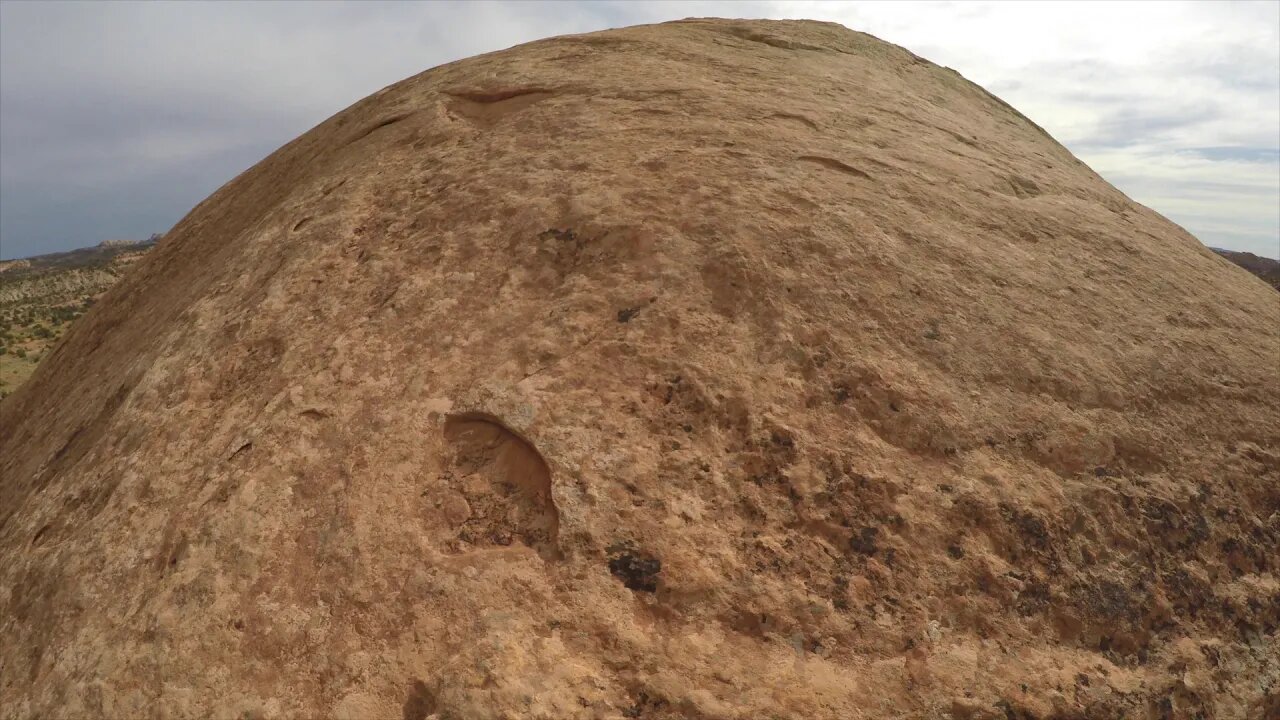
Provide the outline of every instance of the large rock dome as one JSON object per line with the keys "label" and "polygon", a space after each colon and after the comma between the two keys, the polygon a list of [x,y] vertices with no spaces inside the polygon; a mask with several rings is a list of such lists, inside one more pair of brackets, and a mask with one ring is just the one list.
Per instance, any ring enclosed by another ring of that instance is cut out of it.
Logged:
{"label": "large rock dome", "polygon": [[1100,178],[1027,118],[961,76],[892,45],[829,23],[696,20],[551,39],[438,67],[375,93],[290,143],[203,201],[80,322],[23,388],[0,406],[0,717],[647,718],[1258,718],[1274,711],[1280,665],[1280,295]]}

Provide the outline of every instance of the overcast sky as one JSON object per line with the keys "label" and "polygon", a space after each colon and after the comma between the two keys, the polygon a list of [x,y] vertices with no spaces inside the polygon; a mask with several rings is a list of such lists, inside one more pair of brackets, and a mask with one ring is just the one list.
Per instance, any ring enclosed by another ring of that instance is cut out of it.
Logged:
{"label": "overcast sky", "polygon": [[1210,245],[1280,257],[1280,2],[984,3],[685,2],[612,4],[603,2],[329,3],[70,3],[0,2],[0,257],[11,258],[164,232],[212,191],[298,134],[381,87],[438,64],[544,37],[693,16],[790,17],[832,20],[895,43],[965,75],[1024,112],[1125,193],[1176,221]]}

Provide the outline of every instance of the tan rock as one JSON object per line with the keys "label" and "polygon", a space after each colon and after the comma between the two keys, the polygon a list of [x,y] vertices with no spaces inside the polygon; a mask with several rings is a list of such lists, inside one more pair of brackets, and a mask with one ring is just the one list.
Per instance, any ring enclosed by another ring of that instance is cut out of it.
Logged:
{"label": "tan rock", "polygon": [[1162,717],[1241,717],[1264,708],[1280,662],[1275,548],[1280,544],[1280,296],[1104,182],[1030,121],[954,72],[863,34],[820,22],[689,21],[547,40],[437,68],[375,93],[287,145],[200,204],[77,324],[27,384],[0,407],[0,716],[649,718]]}

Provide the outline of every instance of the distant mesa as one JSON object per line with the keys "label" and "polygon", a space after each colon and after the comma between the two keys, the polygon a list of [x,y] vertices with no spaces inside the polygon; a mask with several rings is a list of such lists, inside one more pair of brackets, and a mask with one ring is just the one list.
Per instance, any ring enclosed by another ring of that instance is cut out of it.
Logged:
{"label": "distant mesa", "polygon": [[1211,248],[1214,252],[1258,277],[1280,292],[1280,261],[1248,252],[1234,251],[1217,248]]}
{"label": "distant mesa", "polygon": [[0,261],[0,273],[3,273],[17,270],[31,266],[30,260],[24,259],[14,260]]}

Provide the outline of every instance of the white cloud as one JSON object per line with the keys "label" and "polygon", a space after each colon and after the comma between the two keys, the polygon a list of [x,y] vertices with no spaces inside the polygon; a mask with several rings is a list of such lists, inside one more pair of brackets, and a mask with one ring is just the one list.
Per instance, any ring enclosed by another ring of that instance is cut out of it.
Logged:
{"label": "white cloud", "polygon": [[[894,3],[837,4],[811,2],[775,4],[776,15],[830,19],[904,46],[934,62],[954,68],[1019,109],[1128,195],[1175,220],[1209,244],[1280,258],[1280,118],[1280,3],[1034,2]],[[1236,156],[1257,158],[1254,162],[1223,159],[1225,149],[1236,149]]]}
{"label": "white cloud", "polygon": [[[4,256],[93,243],[105,236],[142,236],[166,227],[218,185],[284,142],[380,87],[444,62],[552,35],[694,16],[799,17],[832,20],[898,44],[967,76],[1023,111],[1126,193],[1178,221],[1209,244],[1280,256],[1280,7],[1280,3],[1100,3],[1000,2],[912,3],[744,2],[162,3],[22,3],[0,2],[0,234]],[[48,199],[74,189],[76,204]]]}

